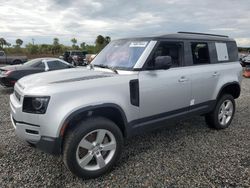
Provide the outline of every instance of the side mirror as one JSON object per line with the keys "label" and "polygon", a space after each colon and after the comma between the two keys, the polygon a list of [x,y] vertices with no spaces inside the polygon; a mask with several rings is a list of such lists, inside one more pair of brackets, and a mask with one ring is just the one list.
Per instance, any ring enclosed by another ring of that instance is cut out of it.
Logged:
{"label": "side mirror", "polygon": [[172,65],[172,57],[170,56],[157,56],[155,59],[155,69],[169,69]]}

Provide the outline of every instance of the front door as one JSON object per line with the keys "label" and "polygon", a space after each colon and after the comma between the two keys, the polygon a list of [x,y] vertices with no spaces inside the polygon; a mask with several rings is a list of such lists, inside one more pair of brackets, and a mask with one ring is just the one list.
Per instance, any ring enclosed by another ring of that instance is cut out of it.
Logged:
{"label": "front door", "polygon": [[[157,119],[164,118],[170,116],[187,112],[192,102],[191,99],[191,74],[187,71],[186,67],[182,67],[183,63],[183,44],[176,42],[160,42],[154,51],[149,60],[145,68],[147,70],[139,72],[139,80],[140,102],[140,118],[144,118]],[[154,61],[157,56],[171,56],[173,64],[170,69],[164,70],[160,70],[154,69]]]}

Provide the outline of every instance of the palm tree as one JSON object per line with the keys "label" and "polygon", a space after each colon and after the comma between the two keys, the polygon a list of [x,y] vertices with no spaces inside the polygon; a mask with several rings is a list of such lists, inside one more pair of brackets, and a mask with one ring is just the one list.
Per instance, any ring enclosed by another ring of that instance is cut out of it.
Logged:
{"label": "palm tree", "polygon": [[59,44],[59,39],[58,38],[54,38],[53,40],[53,44],[54,46],[58,46]]}
{"label": "palm tree", "polygon": [[23,43],[23,41],[21,39],[17,39],[16,42],[16,44],[19,48]]}
{"label": "palm tree", "polygon": [[77,39],[76,38],[72,38],[71,41],[73,44],[72,46],[74,47],[76,44],[77,43]]}
{"label": "palm tree", "polygon": [[86,43],[84,42],[83,41],[80,45],[80,46],[82,49],[83,51],[86,47]]}
{"label": "palm tree", "polygon": [[104,44],[105,40],[105,39],[102,35],[98,35],[95,41],[96,45],[102,46]]}
{"label": "palm tree", "polygon": [[7,43],[5,39],[4,38],[0,38],[0,47],[3,49],[4,46],[8,44]]}
{"label": "palm tree", "polygon": [[105,43],[107,44],[111,41],[111,37],[107,36],[105,38]]}

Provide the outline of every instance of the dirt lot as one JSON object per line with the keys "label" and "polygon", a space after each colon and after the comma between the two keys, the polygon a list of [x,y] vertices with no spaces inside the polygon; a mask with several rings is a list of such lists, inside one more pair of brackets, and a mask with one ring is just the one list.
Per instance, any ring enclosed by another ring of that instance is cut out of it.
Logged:
{"label": "dirt lot", "polygon": [[0,187],[35,187],[39,186],[58,187],[156,187],[250,187],[250,81],[244,78],[242,86],[242,95],[237,101],[237,112],[230,128],[221,131],[211,130],[206,125],[203,117],[198,117],[168,125],[164,130],[156,131],[152,133],[136,137],[125,142],[123,154],[118,164],[112,172],[100,178],[92,180],[84,181],[73,176],[64,166],[61,158],[49,155],[28,146],[24,144],[16,138],[9,119],[9,108],[8,104],[11,91],[0,89]]}

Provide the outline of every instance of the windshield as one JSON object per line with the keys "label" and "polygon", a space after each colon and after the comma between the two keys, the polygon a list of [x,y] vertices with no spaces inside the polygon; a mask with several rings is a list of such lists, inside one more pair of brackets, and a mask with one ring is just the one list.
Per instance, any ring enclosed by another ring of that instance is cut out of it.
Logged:
{"label": "windshield", "polygon": [[25,66],[30,66],[34,67],[35,66],[43,60],[41,59],[34,59],[32,60],[31,60],[23,64]]}
{"label": "windshield", "polygon": [[80,56],[85,56],[86,54],[86,52],[74,51],[70,54],[73,56],[73,55]]}
{"label": "windshield", "polygon": [[147,46],[149,42],[150,41],[144,41],[124,40],[118,40],[110,43],[97,55],[91,64],[98,66],[98,65],[115,68],[116,69],[132,69],[144,51]]}

